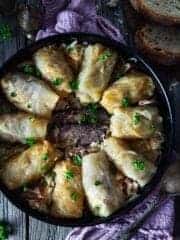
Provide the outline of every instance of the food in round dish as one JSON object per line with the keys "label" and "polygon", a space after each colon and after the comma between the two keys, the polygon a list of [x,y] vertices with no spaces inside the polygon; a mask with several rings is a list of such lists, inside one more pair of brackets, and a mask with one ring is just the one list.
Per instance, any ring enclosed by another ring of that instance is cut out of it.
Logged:
{"label": "food in round dish", "polygon": [[1,89],[4,95],[3,103],[8,105],[0,115],[0,143],[2,155],[0,162],[0,179],[4,185],[32,208],[47,215],[57,218],[80,218],[89,213],[101,217],[107,217],[126,204],[139,193],[140,189],[146,185],[152,178],[156,171],[163,141],[163,124],[156,98],[153,79],[130,62],[113,49],[99,43],[91,44],[85,44],[75,41],[69,44],[51,45],[38,49],[29,60],[19,64],[10,72],[1,79]]}

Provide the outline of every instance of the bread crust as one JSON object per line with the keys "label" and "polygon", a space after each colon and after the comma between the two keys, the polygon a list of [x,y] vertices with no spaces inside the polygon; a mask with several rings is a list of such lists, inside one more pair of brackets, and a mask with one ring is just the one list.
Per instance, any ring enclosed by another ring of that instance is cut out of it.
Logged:
{"label": "bread crust", "polygon": [[180,17],[167,16],[167,15],[160,14],[155,11],[152,9],[147,7],[145,3],[145,0],[130,0],[130,2],[134,9],[140,13],[145,17],[150,19],[154,21],[162,24],[163,25],[168,25],[168,26],[172,25],[176,25],[180,24]]}
{"label": "bread crust", "polygon": [[164,49],[158,49],[156,48],[146,40],[145,34],[144,34],[146,30],[146,26],[144,26],[142,27],[136,31],[135,38],[136,47],[144,54],[148,55],[149,58],[155,62],[159,64],[170,66],[170,65],[174,65],[180,63],[180,52],[179,54],[173,53]]}

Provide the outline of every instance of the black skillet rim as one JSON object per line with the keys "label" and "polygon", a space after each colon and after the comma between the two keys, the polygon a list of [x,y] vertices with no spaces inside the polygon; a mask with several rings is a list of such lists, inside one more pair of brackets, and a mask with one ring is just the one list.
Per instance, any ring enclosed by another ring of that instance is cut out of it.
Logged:
{"label": "black skillet rim", "polygon": [[20,50],[7,61],[5,63],[0,69],[0,78],[19,62],[25,59],[38,49],[45,46],[53,44],[65,43],[69,43],[75,40],[80,42],[95,43],[99,42],[117,50],[123,56],[130,58],[137,59],[137,65],[144,71],[151,75],[158,90],[164,102],[162,108],[163,112],[164,106],[167,112],[165,128],[166,144],[164,147],[161,157],[160,164],[156,173],[152,180],[143,188],[140,195],[136,198],[123,207],[118,210],[110,216],[105,218],[101,218],[93,216],[85,217],[79,219],[75,219],[55,218],[39,212],[30,208],[27,204],[22,202],[20,198],[19,198],[5,187],[1,182],[0,185],[0,189],[3,193],[10,201],[14,205],[25,213],[34,218],[47,223],[59,226],[67,226],[71,227],[84,226],[90,226],[99,224],[103,223],[107,223],[123,214],[126,214],[133,208],[143,201],[156,187],[160,181],[165,171],[170,163],[170,159],[172,154],[174,143],[174,113],[166,92],[161,82],[150,66],[139,56],[136,54],[135,50],[127,46],[109,38],[94,34],[82,33],[66,33],[53,36],[40,40],[25,48]]}

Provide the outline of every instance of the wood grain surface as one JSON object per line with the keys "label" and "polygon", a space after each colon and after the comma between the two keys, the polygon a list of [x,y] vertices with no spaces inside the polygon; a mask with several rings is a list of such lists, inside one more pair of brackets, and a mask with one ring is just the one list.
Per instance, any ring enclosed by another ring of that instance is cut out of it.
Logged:
{"label": "wood grain surface", "polygon": [[[0,220],[5,220],[12,224],[13,228],[13,232],[12,236],[10,236],[9,240],[64,240],[69,232],[73,228],[58,227],[43,223],[30,217],[23,213],[14,206],[0,193]],[[98,14],[103,16],[109,19],[114,25],[120,29],[124,36],[126,41],[133,45],[132,37],[133,37],[127,29],[129,28],[127,21],[127,16],[123,14],[125,0],[121,0],[116,8],[110,8],[106,5],[107,1],[103,0],[96,0],[97,10]],[[12,55],[20,49],[25,47],[29,42],[25,38],[21,31],[18,27],[15,17],[0,17],[0,23],[8,23],[13,29],[13,38],[5,42],[0,42],[0,66]],[[168,71],[168,76],[166,73],[166,80],[168,77],[168,82],[170,82],[178,79],[179,74],[179,70],[175,69],[174,68],[173,73]],[[180,233],[178,229],[180,229],[180,223],[179,226],[177,221],[176,226],[175,232],[178,240],[178,234],[180,237]],[[35,0],[33,1],[16,1],[19,2],[24,2],[36,4],[41,4],[41,1]],[[176,90],[177,97],[180,101],[179,93]],[[177,139],[180,135],[180,130],[178,130],[178,134]],[[180,214],[180,210],[177,206],[177,210]],[[176,206],[180,201],[178,199]],[[176,103],[177,108],[179,103]],[[180,111],[179,114],[180,117]],[[180,219],[177,220],[180,221]]]}

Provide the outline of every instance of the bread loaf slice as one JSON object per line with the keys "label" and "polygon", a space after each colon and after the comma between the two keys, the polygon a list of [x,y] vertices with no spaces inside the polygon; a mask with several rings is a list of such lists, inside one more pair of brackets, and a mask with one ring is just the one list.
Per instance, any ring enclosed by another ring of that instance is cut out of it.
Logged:
{"label": "bread loaf slice", "polygon": [[169,25],[180,24],[180,0],[130,0],[131,3],[134,8],[140,13],[149,19],[160,23],[164,25]]}
{"label": "bread loaf slice", "polygon": [[135,42],[138,49],[140,50],[147,56],[156,62],[160,64],[167,65],[172,65],[180,62],[180,29],[177,28],[158,25],[152,24],[146,24],[146,25],[137,30],[136,34],[135,35]]}

